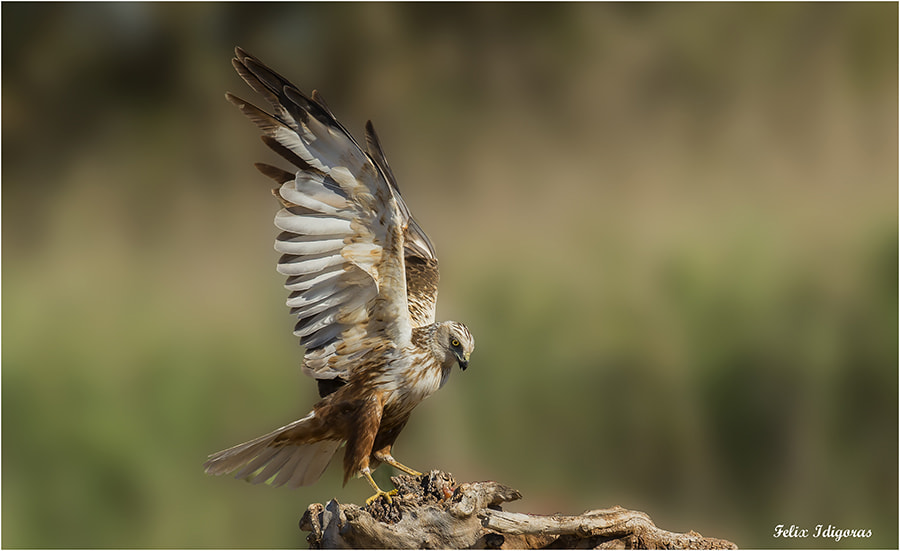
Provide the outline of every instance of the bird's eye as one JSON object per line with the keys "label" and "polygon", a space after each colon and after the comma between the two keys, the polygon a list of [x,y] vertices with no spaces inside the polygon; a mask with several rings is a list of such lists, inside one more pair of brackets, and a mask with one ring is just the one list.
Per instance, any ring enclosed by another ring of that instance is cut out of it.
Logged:
{"label": "bird's eye", "polygon": [[452,339],[450,344],[451,344],[452,347],[459,347],[460,345],[460,341],[456,339]]}

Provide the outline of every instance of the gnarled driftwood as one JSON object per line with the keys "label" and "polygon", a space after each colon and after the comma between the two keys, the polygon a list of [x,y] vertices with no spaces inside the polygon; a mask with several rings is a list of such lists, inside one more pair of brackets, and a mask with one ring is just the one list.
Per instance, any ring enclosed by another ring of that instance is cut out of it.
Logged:
{"label": "gnarled driftwood", "polygon": [[500,504],[522,498],[519,492],[496,482],[456,483],[448,473],[433,471],[418,477],[403,475],[391,478],[399,491],[389,504],[384,497],[363,508],[353,504],[342,505],[333,500],[324,505],[311,504],[300,522],[301,529],[310,533],[307,540],[312,548],[476,549],[539,549],[544,548],[567,549],[659,549],[737,549],[734,544],[726,540],[704,537],[695,532],[675,533],[657,528],[647,514],[618,507],[588,511],[579,516],[521,514],[503,511]]}

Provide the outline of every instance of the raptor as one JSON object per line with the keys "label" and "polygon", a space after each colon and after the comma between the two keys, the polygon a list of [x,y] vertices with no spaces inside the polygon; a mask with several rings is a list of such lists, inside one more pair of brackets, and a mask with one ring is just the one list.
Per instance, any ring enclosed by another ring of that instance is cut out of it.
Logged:
{"label": "raptor", "polygon": [[344,445],[344,484],[355,474],[364,477],[376,492],[368,501],[392,494],[379,488],[370,474],[382,462],[414,476],[421,474],[393,459],[392,447],[415,407],[445,384],[455,364],[465,371],[474,347],[474,338],[465,325],[453,321],[435,322],[435,311],[439,273],[434,247],[405,204],[371,122],[367,122],[363,148],[338,121],[316,90],[308,96],[246,51],[236,47],[233,66],[246,83],[270,104],[268,112],[229,93],[225,96],[259,127],[265,144],[293,166],[288,170],[257,162],[256,167],[278,185],[272,191],[283,207],[276,213],[278,271],[286,277],[287,305],[298,319],[293,331],[305,349],[301,371],[317,380],[320,399],[306,416],[260,437],[211,455],[204,465],[207,473],[218,475],[234,473],[237,478],[295,488],[316,482],[340,447]]}

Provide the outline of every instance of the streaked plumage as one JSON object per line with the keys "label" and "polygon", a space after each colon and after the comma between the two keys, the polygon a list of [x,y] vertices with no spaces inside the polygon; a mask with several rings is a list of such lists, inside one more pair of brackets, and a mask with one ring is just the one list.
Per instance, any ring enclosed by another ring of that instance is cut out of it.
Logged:
{"label": "streaked plumage", "polygon": [[434,321],[439,269],[433,246],[406,206],[370,121],[366,126],[366,150],[343,128],[315,90],[310,98],[255,58],[238,48],[233,64],[239,75],[271,105],[270,113],[230,94],[225,96],[262,129],[264,143],[294,166],[290,171],[259,163],[256,168],[279,184],[273,191],[283,206],[274,219],[280,232],[274,247],[282,254],[276,269],[286,276],[287,304],[298,319],[293,331],[305,348],[302,371],[316,379],[321,399],[307,416],[256,439],[212,455],[205,464],[206,472],[218,475],[237,471],[236,477],[294,488],[317,481],[341,443],[345,443],[344,480],[361,473],[381,495],[369,472],[383,461],[412,474],[416,472],[394,461],[390,450],[414,407],[444,384],[455,362],[465,370],[475,341],[464,324]]}

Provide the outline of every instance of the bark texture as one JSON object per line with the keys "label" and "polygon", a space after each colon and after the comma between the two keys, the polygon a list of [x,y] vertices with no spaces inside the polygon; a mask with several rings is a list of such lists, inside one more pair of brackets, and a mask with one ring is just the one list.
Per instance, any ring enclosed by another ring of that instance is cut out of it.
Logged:
{"label": "bark texture", "polygon": [[588,511],[578,516],[522,514],[503,511],[500,504],[520,499],[522,495],[516,490],[492,481],[457,484],[448,473],[432,471],[419,477],[404,475],[391,478],[398,491],[391,501],[381,498],[364,507],[352,504],[343,505],[333,500],[324,505],[316,503],[309,506],[300,523],[300,529],[310,533],[307,538],[311,548],[476,549],[737,549],[736,545],[727,540],[704,537],[695,532],[675,533],[657,528],[647,514],[618,507]]}

